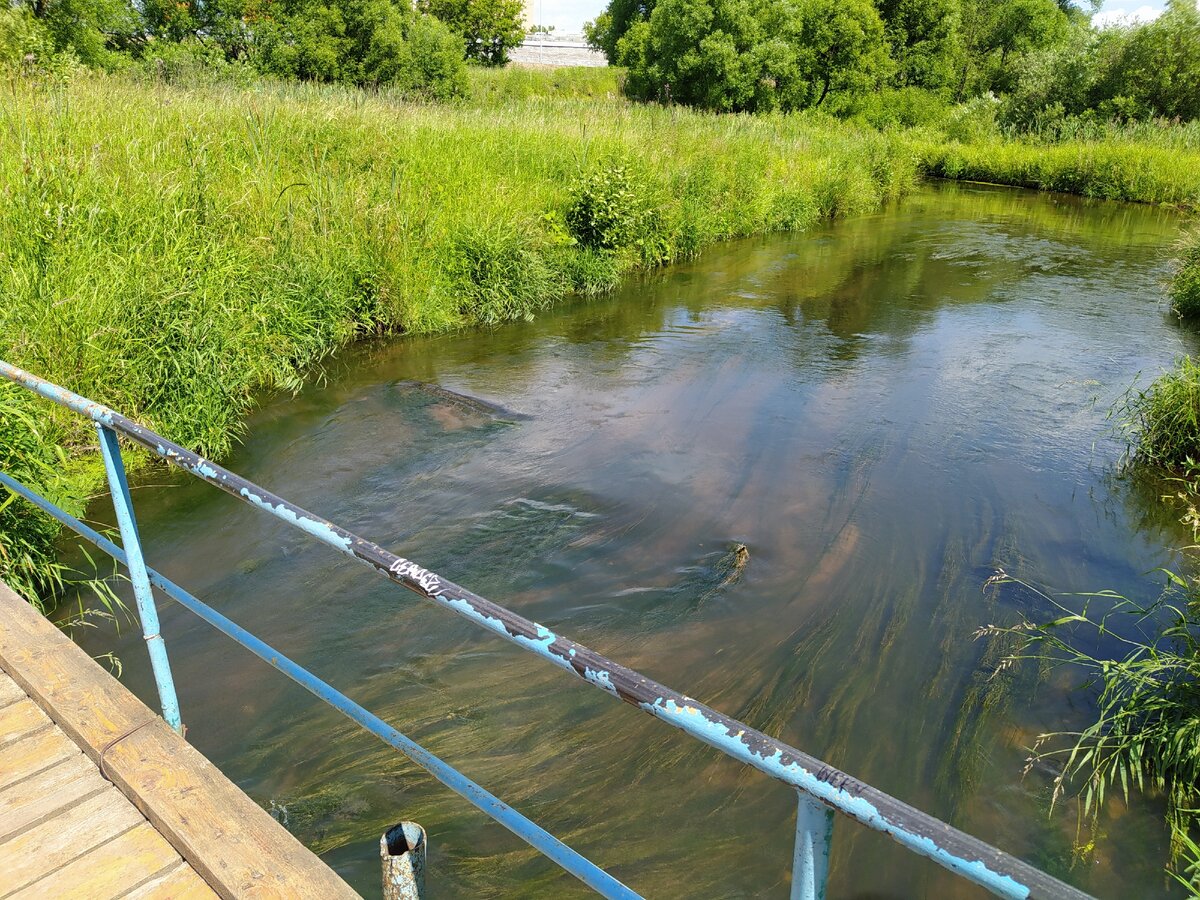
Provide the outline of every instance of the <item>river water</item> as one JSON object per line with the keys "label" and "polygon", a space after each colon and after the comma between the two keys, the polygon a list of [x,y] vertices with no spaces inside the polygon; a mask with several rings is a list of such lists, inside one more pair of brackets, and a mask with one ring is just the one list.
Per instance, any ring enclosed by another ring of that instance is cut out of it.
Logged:
{"label": "river water", "polygon": [[[491,331],[370,343],[342,356],[298,396],[267,400],[228,466],[311,510],[780,738],[1101,896],[1164,896],[1162,831],[1154,804],[1110,802],[1097,856],[1072,867],[1076,819],[1070,804],[1049,817],[1047,772],[1020,773],[1036,734],[1085,722],[1090,704],[1069,673],[991,678],[998,652],[973,636],[978,626],[1040,612],[1036,596],[1014,587],[984,590],[997,566],[1059,592],[1111,588],[1144,598],[1154,592],[1147,571],[1169,563],[1185,536],[1149,490],[1113,475],[1121,448],[1105,412],[1139,374],[1151,375],[1196,343],[1166,314],[1160,288],[1178,221],[1161,210],[978,186],[927,187],[898,207],[803,234],[727,244],[605,297]],[[149,563],[304,664],[650,897],[786,896],[795,812],[792,792],[402,590],[279,523],[183,476],[155,471],[134,491]],[[366,895],[378,895],[377,835],[401,817],[421,821],[432,840],[431,897],[574,896],[585,891],[497,825],[186,612],[167,604],[162,622],[191,741]],[[846,820],[838,820],[830,897],[978,896],[978,891]],[[79,637],[91,652],[118,652],[126,682],[153,706],[154,692],[135,627],[89,629]],[[411,387],[424,381],[501,405],[514,414],[497,419]],[[738,578],[726,554],[740,541],[751,553]],[[112,519],[105,501],[91,514]]]}

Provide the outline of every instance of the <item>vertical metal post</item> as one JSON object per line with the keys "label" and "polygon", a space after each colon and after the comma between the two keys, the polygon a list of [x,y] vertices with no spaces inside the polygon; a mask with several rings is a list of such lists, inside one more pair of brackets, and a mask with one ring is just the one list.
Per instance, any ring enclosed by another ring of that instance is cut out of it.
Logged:
{"label": "vertical metal post", "polygon": [[382,835],[380,842],[383,888],[383,900],[425,900],[425,875],[427,851],[426,833],[418,823],[404,821],[392,827]]}
{"label": "vertical metal post", "polygon": [[828,873],[830,842],[835,811],[799,790],[791,894],[792,900],[824,900]]}
{"label": "vertical metal post", "polygon": [[164,642],[160,633],[159,621],[140,541],[125,470],[116,433],[97,422],[97,430],[109,485],[143,633],[147,645],[164,719],[176,732],[183,733],[176,692]]}

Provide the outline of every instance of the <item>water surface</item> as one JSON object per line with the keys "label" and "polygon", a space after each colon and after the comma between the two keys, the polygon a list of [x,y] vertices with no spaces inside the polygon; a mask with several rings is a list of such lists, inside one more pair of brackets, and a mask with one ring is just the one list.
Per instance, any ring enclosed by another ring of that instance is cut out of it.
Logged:
{"label": "water surface", "polygon": [[[1155,209],[971,186],[927,188],[897,208],[802,235],[732,243],[605,297],[492,331],[372,343],[342,357],[300,395],[267,401],[228,467],[440,573],[1105,897],[1165,894],[1158,809],[1110,803],[1100,854],[1072,869],[1075,815],[1048,816],[1046,772],[1020,777],[1026,748],[1038,732],[1085,721],[1089,704],[1063,672],[1033,692],[1028,679],[991,678],[998,653],[972,637],[978,626],[1037,610],[1028,592],[983,590],[996,567],[1064,591],[1109,588],[1147,596],[1150,571],[1184,538],[1154,497],[1112,475],[1120,448],[1104,415],[1139,372],[1152,374],[1195,343],[1165,314],[1160,285],[1178,220]],[[150,563],[401,729],[650,897],[786,896],[794,811],[791,792],[379,578],[292,530],[185,476],[157,472],[135,494]],[[508,833],[184,611],[167,605],[163,623],[191,741],[365,894],[378,895],[377,835],[400,817],[419,820],[431,833],[431,897],[570,896],[586,892]],[[978,896],[978,891],[843,819],[836,830],[830,897]],[[83,636],[93,653],[115,647],[125,664],[125,681],[153,705],[153,689],[137,635],[98,629]],[[412,389],[414,379],[482,398],[523,416],[495,417]],[[721,560],[735,541],[751,551],[743,576],[730,580]]]}

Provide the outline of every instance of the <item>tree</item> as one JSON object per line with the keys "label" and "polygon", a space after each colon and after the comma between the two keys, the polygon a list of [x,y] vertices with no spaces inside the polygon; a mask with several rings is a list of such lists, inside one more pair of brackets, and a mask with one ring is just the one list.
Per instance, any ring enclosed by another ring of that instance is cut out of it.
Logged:
{"label": "tree", "polygon": [[523,0],[418,0],[418,8],[442,21],[465,40],[465,58],[491,66],[504,65],[508,60],[508,51],[520,45],[525,36]]}
{"label": "tree", "polygon": [[806,77],[820,88],[813,105],[819,106],[831,90],[861,92],[869,89],[887,75],[891,67],[891,61],[887,53],[883,24],[870,0],[809,0],[803,11],[803,25],[799,41]]}
{"label": "tree", "polygon": [[139,17],[132,5],[124,0],[17,0],[16,9],[26,8],[32,16],[38,27],[47,37],[53,52],[71,51],[86,65],[106,67],[114,62],[114,51],[127,48],[139,35]]}
{"label": "tree", "polygon": [[963,48],[956,96],[961,100],[972,94],[1008,90],[1016,84],[1015,64],[1022,55],[1052,46],[1064,40],[1068,33],[1068,17],[1056,0],[962,0],[962,26]]}
{"label": "tree", "polygon": [[586,23],[584,27],[585,37],[591,46],[604,52],[610,64],[616,64],[618,57],[617,46],[620,40],[635,24],[649,20],[655,6],[655,0],[611,0],[605,11],[599,15],[595,21]]}
{"label": "tree", "polygon": [[262,9],[253,11],[253,61],[262,72],[283,77],[361,85],[392,85],[407,91],[442,98],[466,93],[465,74],[460,41],[445,25],[430,17],[388,0],[267,0]]}
{"label": "tree", "polygon": [[877,83],[890,69],[882,24],[871,0],[659,0],[647,21],[636,22],[617,44],[618,61],[629,69],[625,90],[635,98],[669,100],[721,111],[787,110],[820,105],[832,91],[862,91]]}
{"label": "tree", "polygon": [[938,90],[952,85],[962,51],[961,40],[961,6],[959,0],[876,0],[877,9],[883,22],[891,56],[895,64],[894,81],[898,87],[919,87]]}
{"label": "tree", "polygon": [[1134,100],[1142,114],[1190,120],[1200,118],[1200,12],[1194,0],[1168,0],[1165,12],[1158,19],[1131,29],[1124,51],[1114,68],[1111,93],[1125,95]]}

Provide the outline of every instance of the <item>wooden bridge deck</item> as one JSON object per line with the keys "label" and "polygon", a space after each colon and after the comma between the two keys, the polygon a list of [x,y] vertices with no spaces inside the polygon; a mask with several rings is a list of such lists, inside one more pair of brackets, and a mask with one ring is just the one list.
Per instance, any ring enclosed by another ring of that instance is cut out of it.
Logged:
{"label": "wooden bridge deck", "polygon": [[350,898],[358,895],[116,680],[18,596],[0,582],[0,898],[202,898],[225,897]]}

